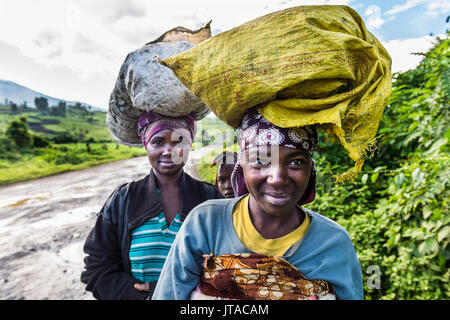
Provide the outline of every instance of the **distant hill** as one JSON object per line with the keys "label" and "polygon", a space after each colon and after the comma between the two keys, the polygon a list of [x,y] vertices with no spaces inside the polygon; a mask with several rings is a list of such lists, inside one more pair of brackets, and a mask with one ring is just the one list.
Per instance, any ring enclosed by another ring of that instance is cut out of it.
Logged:
{"label": "distant hill", "polygon": [[[73,105],[79,101],[70,101],[62,99],[55,98],[36,91],[11,81],[4,80],[0,80],[0,104],[8,105],[11,101],[18,105],[23,105],[25,102],[27,107],[36,108],[34,101],[36,97],[45,97],[48,101],[48,106],[53,106],[57,105],[61,101],[66,102],[66,105]],[[92,111],[105,111],[104,109],[98,108],[85,103],[79,102],[82,106],[85,106],[88,110],[90,106]]]}

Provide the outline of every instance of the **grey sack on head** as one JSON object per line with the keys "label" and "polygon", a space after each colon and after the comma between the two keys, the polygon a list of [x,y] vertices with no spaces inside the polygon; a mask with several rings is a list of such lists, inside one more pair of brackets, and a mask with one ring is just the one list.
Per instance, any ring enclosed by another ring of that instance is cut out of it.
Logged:
{"label": "grey sack on head", "polygon": [[[126,145],[141,146],[142,144],[137,132],[137,122],[142,111],[152,111],[161,115],[171,117],[178,117],[187,115],[193,112],[198,120],[206,116],[210,112],[206,105],[180,82],[171,69],[159,64],[156,57],[164,59],[190,49],[195,45],[185,39],[173,42],[154,42],[146,45],[128,54],[121,68],[114,88],[111,94],[109,104],[106,121],[111,133],[115,140]],[[208,24],[205,28],[210,28]]]}

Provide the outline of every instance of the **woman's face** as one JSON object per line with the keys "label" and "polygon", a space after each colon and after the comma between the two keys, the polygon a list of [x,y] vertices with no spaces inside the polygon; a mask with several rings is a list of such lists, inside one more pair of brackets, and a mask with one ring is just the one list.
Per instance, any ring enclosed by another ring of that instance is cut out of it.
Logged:
{"label": "woman's face", "polygon": [[217,176],[217,185],[220,191],[224,198],[233,198],[234,196],[234,192],[232,188],[231,177],[234,167],[234,165],[228,164],[221,164],[218,169]]}
{"label": "woman's face", "polygon": [[149,161],[152,167],[157,173],[165,175],[174,175],[182,169],[188,157],[191,146],[186,137],[182,135],[174,133],[172,130],[162,130],[152,136],[147,145],[146,149]]}
{"label": "woman's face", "polygon": [[312,161],[310,155],[303,150],[286,147],[256,147],[245,150],[244,164],[242,165],[245,181],[247,188],[258,205],[258,209],[272,216],[281,216],[287,214],[291,214],[295,208],[297,203],[303,195],[307,188],[311,172]]}

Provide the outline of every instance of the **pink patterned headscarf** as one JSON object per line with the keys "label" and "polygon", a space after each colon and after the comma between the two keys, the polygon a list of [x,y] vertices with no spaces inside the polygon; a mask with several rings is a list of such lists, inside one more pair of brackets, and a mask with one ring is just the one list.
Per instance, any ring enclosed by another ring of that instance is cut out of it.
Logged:
{"label": "pink patterned headscarf", "polygon": [[186,116],[182,117],[173,118],[159,115],[151,111],[144,111],[141,115],[138,122],[138,133],[143,143],[145,148],[153,135],[163,130],[185,130],[189,133],[188,138],[191,145],[195,135],[195,126],[196,116],[192,113]]}
{"label": "pink patterned headscarf", "polygon": [[[238,161],[234,168],[231,178],[234,192],[236,197],[249,193],[245,183],[243,171],[241,164],[243,159],[244,150],[252,147],[263,146],[281,146],[304,150],[312,157],[314,151],[317,143],[317,132],[314,126],[306,126],[298,128],[283,128],[276,126],[263,117],[254,107],[244,117],[238,131],[238,142],[240,147],[240,151]],[[313,160],[312,170],[306,191],[297,204],[302,205],[313,201],[315,197],[315,189],[316,175],[315,164]]]}

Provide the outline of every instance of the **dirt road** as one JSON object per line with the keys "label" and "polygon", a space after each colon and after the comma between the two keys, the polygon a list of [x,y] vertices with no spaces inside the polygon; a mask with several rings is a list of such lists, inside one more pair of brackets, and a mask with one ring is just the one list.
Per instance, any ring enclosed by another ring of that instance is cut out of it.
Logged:
{"label": "dirt road", "polygon": [[[86,237],[95,222],[96,214],[112,191],[120,184],[144,177],[151,169],[146,156],[102,165],[84,170],[66,173],[7,186],[0,187],[0,299],[28,299],[39,300],[43,299],[84,300],[93,299],[91,293],[84,290],[84,285],[80,281],[84,255],[82,248]],[[194,163],[201,157],[201,150],[191,152],[189,161],[184,170],[198,179]]]}

